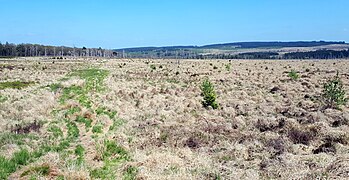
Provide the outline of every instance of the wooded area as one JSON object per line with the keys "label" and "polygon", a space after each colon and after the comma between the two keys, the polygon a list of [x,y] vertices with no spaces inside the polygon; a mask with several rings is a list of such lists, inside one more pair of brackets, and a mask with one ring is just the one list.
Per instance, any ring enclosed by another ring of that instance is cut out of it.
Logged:
{"label": "wooded area", "polygon": [[111,57],[116,56],[116,52],[112,51],[113,50],[102,49],[101,47],[97,48],[88,48],[84,47],[80,48],[75,47],[57,46],[48,46],[36,44],[15,44],[6,42],[4,45],[0,41],[0,56],[5,57],[23,57],[46,56],[73,56],[84,57],[88,56],[97,57]]}

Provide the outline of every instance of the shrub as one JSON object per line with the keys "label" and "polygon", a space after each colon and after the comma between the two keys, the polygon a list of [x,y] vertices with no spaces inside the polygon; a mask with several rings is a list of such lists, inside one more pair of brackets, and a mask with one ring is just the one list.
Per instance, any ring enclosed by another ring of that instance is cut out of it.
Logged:
{"label": "shrub", "polygon": [[215,91],[214,88],[213,84],[207,79],[205,79],[202,84],[201,87],[202,94],[203,98],[203,102],[202,102],[204,107],[206,107],[210,106],[214,109],[217,109],[218,107],[218,103],[216,102],[216,98],[217,96]]}
{"label": "shrub", "polygon": [[343,84],[339,76],[339,75],[338,71],[337,74],[334,78],[329,80],[324,84],[323,89],[323,93],[324,103],[325,103],[327,107],[336,108],[337,108],[341,105],[345,105],[348,100],[345,96],[345,92],[344,89]]}
{"label": "shrub", "polygon": [[230,64],[226,64],[225,67],[227,71],[230,71],[231,69],[231,65]]}
{"label": "shrub", "polygon": [[156,70],[156,66],[152,64],[151,66],[150,64],[150,68],[153,70]]}
{"label": "shrub", "polygon": [[294,70],[290,70],[292,71],[288,73],[288,76],[293,80],[297,80],[299,77],[298,73]]}

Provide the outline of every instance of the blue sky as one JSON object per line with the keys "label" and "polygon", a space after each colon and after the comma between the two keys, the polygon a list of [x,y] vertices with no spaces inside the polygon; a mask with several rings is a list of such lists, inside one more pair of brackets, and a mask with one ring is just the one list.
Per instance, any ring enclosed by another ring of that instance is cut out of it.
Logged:
{"label": "blue sky", "polygon": [[148,46],[181,45],[201,45],[215,43],[246,41],[286,41],[309,40],[334,40],[349,41],[349,0],[343,0],[97,0],[0,0],[0,41],[18,43],[36,43],[40,44],[113,48]]}

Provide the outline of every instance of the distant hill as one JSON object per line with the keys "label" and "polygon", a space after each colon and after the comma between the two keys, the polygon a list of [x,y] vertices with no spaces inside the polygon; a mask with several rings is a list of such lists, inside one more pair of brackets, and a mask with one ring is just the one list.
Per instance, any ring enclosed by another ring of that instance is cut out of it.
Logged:
{"label": "distant hill", "polygon": [[336,42],[316,41],[298,41],[296,42],[241,42],[233,43],[219,44],[207,45],[200,47],[203,48],[224,49],[231,47],[240,48],[265,48],[272,47],[276,48],[277,47],[281,48],[286,47],[309,47],[320,46],[336,44],[345,44],[345,42]]}
{"label": "distant hill", "polygon": [[227,49],[246,48],[266,48],[270,47],[274,48],[293,47],[309,47],[320,46],[338,44],[345,44],[345,42],[343,41],[337,41],[339,42],[333,41],[329,42],[325,41],[307,41],[285,42],[279,42],[275,41],[277,42],[239,42],[231,43],[215,44],[200,46],[176,46],[154,47],[142,47],[130,48],[114,49],[117,51],[133,52],[142,51],[148,51],[165,50],[170,51],[184,49]]}
{"label": "distant hill", "polygon": [[[349,49],[349,44],[347,44],[343,41],[307,41],[285,42],[280,42],[276,41],[274,42],[241,42],[217,44],[198,46],[176,46],[154,47],[141,47],[117,49],[113,50],[118,54],[118,57],[124,58],[128,57],[133,58],[172,58],[195,59],[234,59],[238,58],[257,59],[272,59],[285,58],[285,54],[289,53],[303,52],[309,52],[323,50],[322,53],[337,53],[329,51],[341,51]],[[288,55],[287,58],[298,57],[301,55],[307,56],[304,54],[297,53],[297,57],[295,54]],[[321,55],[321,57],[347,57],[342,55],[334,56],[325,56]],[[311,57],[317,57],[317,55],[315,56],[311,55]],[[323,52],[327,50],[330,52]]]}

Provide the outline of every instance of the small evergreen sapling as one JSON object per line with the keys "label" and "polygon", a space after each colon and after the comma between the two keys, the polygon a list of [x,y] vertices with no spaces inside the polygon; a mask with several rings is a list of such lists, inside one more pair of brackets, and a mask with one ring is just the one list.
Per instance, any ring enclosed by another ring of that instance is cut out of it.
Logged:
{"label": "small evergreen sapling", "polygon": [[214,89],[214,87],[212,83],[207,79],[205,79],[202,84],[201,87],[202,94],[203,98],[203,102],[202,102],[204,107],[206,107],[210,106],[214,109],[217,109],[219,107],[217,102],[216,101],[217,95]]}

